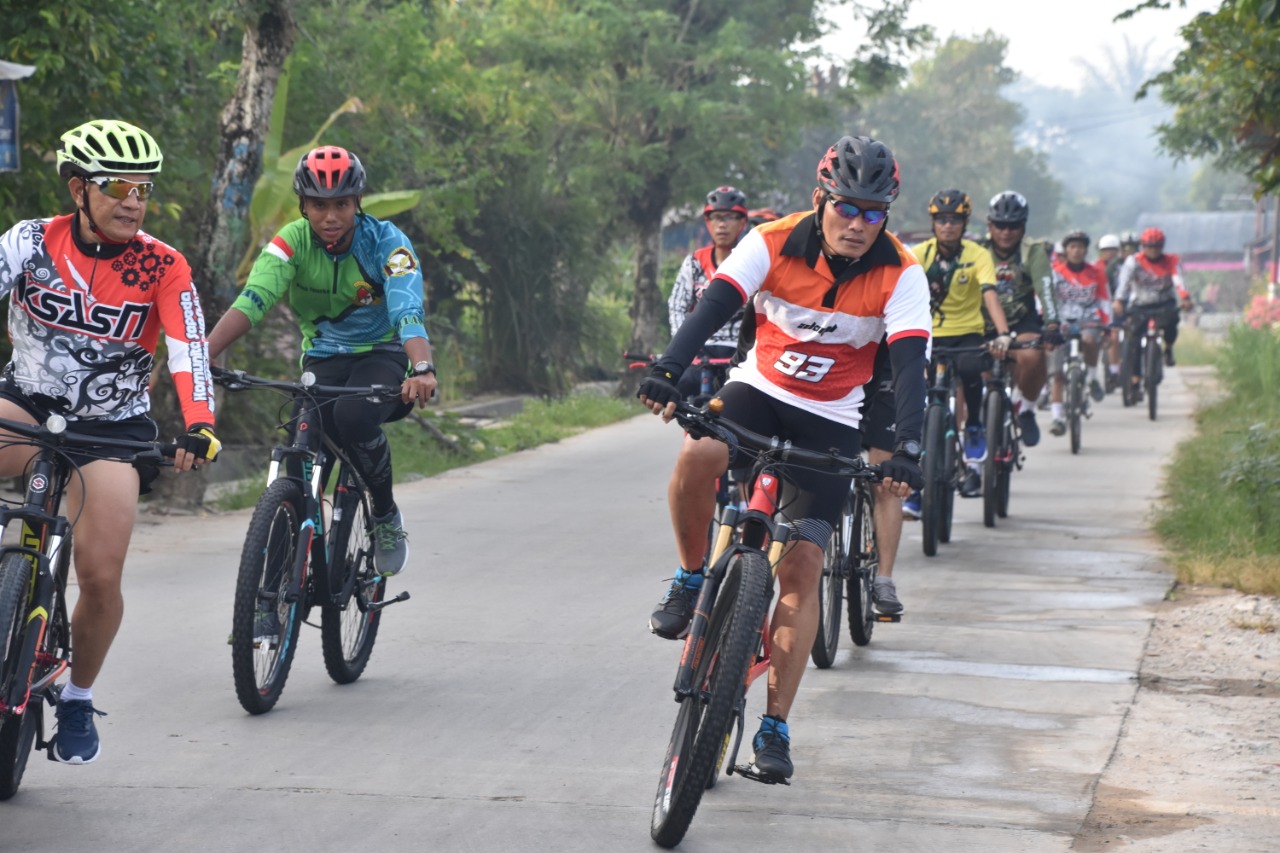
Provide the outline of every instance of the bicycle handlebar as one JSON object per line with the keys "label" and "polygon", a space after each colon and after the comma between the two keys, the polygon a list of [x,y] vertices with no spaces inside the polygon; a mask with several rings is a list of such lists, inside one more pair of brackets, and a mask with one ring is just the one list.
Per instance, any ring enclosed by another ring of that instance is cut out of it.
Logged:
{"label": "bicycle handlebar", "polygon": [[[128,462],[148,461],[163,464],[174,457],[178,448],[177,442],[145,442],[91,435],[67,430],[68,423],[62,415],[52,414],[44,423],[32,424],[0,418],[0,431],[23,437],[40,446],[93,449],[103,451],[113,458]],[[1,445],[4,437],[0,437]]]}
{"label": "bicycle handlebar", "polygon": [[739,447],[761,454],[767,454],[780,462],[828,472],[834,475],[879,480],[881,476],[879,466],[869,465],[861,459],[844,457],[834,453],[815,451],[793,446],[790,442],[756,433],[719,414],[724,404],[719,400],[713,400],[704,408],[682,401],[677,403],[675,419],[693,435],[710,437],[729,445],[731,465]]}
{"label": "bicycle handlebar", "polygon": [[251,375],[242,370],[214,367],[211,372],[214,382],[231,391],[251,390],[255,388],[268,388],[312,396],[333,397],[366,397],[376,402],[385,402],[391,399],[400,400],[401,386],[380,385],[364,386],[331,386],[315,384],[313,373],[305,372],[300,380],[277,380]]}

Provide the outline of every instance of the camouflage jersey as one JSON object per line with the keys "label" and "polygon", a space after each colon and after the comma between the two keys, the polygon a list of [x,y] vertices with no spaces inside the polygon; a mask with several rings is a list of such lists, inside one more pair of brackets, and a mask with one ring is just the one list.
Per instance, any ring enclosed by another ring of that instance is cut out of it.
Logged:
{"label": "camouflage jersey", "polygon": [[[996,253],[988,235],[977,241],[991,253],[996,273],[996,291],[1010,327],[1014,327],[1023,320],[1039,316],[1044,323],[1058,323],[1059,317],[1052,287],[1052,271],[1049,246],[1039,241],[1023,241],[1009,258],[1001,259]],[[993,336],[997,330],[983,309],[986,336]]]}

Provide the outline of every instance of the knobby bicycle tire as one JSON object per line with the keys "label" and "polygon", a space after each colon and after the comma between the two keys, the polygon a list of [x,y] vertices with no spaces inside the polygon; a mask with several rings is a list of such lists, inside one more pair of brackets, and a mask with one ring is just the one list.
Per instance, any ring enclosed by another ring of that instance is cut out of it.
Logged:
{"label": "knobby bicycle tire", "polygon": [[696,692],[679,703],[679,709],[661,772],[651,820],[651,838],[663,847],[675,847],[685,836],[712,774],[717,772],[744,691],[746,674],[759,646],[764,617],[771,598],[771,574],[765,556],[749,550],[733,556],[715,601],[693,683]]}
{"label": "knobby bicycle tire", "polygon": [[[291,603],[286,600],[287,587],[302,535],[304,504],[300,485],[295,480],[282,478],[272,482],[259,500],[252,516],[242,551],[237,580],[232,618],[232,652],[233,676],[238,699],[246,711],[252,714],[266,713],[276,704],[287,680],[297,646],[305,601],[300,597]],[[256,643],[255,624],[260,605],[264,612],[274,608],[279,630],[272,642]]]}
{"label": "knobby bicycle tire", "polygon": [[931,404],[926,411],[924,434],[924,446],[923,467],[924,481],[921,508],[922,544],[925,556],[936,556],[944,506],[942,492],[949,487],[949,472],[944,468],[947,440],[945,433],[945,417],[943,407],[937,404]]}
{"label": "knobby bicycle tire", "polygon": [[[31,573],[31,564],[23,554],[9,553],[0,562],[0,633],[0,652],[4,656],[0,664],[0,695],[6,695],[17,680],[25,680],[29,675],[19,659],[27,615]],[[39,699],[34,697],[22,716],[5,713],[0,719],[0,801],[9,799],[16,794],[33,748],[41,711]]]}
{"label": "knobby bicycle tire", "polygon": [[959,427],[954,423],[954,418],[948,415],[948,425],[944,432],[942,465],[943,487],[940,497],[941,501],[940,525],[938,531],[938,540],[942,543],[950,543],[954,514],[954,504],[961,477],[964,473],[963,454],[959,444],[958,431]]}
{"label": "knobby bicycle tire", "polygon": [[1069,369],[1067,377],[1067,406],[1070,447],[1072,454],[1078,454],[1080,450],[1084,401],[1084,373],[1078,363],[1072,365]]}
{"label": "knobby bicycle tire", "polygon": [[[367,493],[354,487],[341,498],[343,504],[341,516],[335,521],[332,545],[329,550],[329,566],[330,590],[324,596],[322,608],[322,648],[326,669],[332,680],[340,684],[352,683],[360,677],[367,665],[377,636],[382,610],[370,610],[368,605],[381,601],[385,597],[386,582],[377,572],[373,563],[372,523]],[[354,575],[354,588],[347,602],[336,602],[332,599],[350,575]]]}
{"label": "knobby bicycle tire", "polygon": [[986,458],[983,464],[982,497],[984,526],[990,528],[995,526],[997,515],[999,496],[998,492],[1000,468],[1002,467],[1001,456],[1004,449],[1005,421],[1004,405],[1006,401],[1003,392],[989,391],[985,400],[984,422],[986,433]]}
{"label": "knobby bicycle tire", "polygon": [[855,488],[855,510],[849,549],[848,563],[849,629],[851,638],[857,646],[869,645],[875,623],[872,595],[873,585],[878,572],[878,544],[875,533],[874,502],[869,487],[860,485]]}
{"label": "knobby bicycle tire", "polygon": [[815,666],[820,669],[830,668],[834,663],[842,630],[841,619],[841,610],[853,541],[854,501],[852,488],[847,495],[838,525],[829,538],[824,555],[824,561],[819,590],[819,618],[817,631],[811,651],[811,658]]}
{"label": "knobby bicycle tire", "polygon": [[1162,352],[1158,341],[1153,339],[1147,346],[1143,380],[1146,388],[1149,419],[1153,421],[1157,420],[1157,402],[1158,394],[1157,390],[1161,380],[1162,362]]}
{"label": "knobby bicycle tire", "polygon": [[[1123,407],[1132,407],[1136,402],[1133,366],[1142,353],[1140,346],[1132,336],[1126,335],[1121,348],[1122,353],[1121,360],[1120,377]],[[1137,358],[1131,348],[1136,346],[1140,348]]]}

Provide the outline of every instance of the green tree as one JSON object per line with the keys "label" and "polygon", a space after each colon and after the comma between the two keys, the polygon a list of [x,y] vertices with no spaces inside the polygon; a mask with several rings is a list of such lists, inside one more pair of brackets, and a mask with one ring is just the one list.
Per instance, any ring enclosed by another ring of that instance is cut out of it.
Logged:
{"label": "green tree", "polygon": [[895,230],[929,231],[928,201],[937,190],[955,187],[967,192],[975,202],[975,220],[981,224],[989,197],[1006,189],[1016,189],[1028,198],[1032,212],[1028,230],[1031,234],[1053,233],[1061,190],[1049,173],[1045,155],[1017,142],[1017,130],[1023,119],[1022,107],[1005,97],[1002,90],[1015,81],[1017,74],[1003,64],[1008,42],[989,31],[977,40],[951,37],[929,57],[913,64],[908,83],[868,102],[860,125],[869,134],[884,141],[893,149],[901,167],[903,191],[894,211]]}
{"label": "green tree", "polygon": [[[1152,77],[1138,92],[1139,99],[1158,90],[1161,99],[1177,108],[1173,120],[1157,127],[1161,147],[1178,158],[1211,157],[1221,166],[1248,174],[1256,184],[1258,196],[1280,188],[1280,49],[1280,5],[1273,0],[1225,0],[1216,12],[1200,14],[1181,30],[1186,45],[1169,70]],[[1126,17],[1156,5],[1150,0],[1122,15]]]}

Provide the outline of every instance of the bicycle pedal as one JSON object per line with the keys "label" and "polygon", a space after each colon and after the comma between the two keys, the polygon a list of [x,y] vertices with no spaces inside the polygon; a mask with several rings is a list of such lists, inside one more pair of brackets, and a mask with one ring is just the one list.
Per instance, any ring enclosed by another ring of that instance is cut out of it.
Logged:
{"label": "bicycle pedal", "polygon": [[757,770],[754,764],[734,765],[734,772],[748,779],[770,785],[779,784],[789,786],[790,782],[788,779],[768,774],[764,774]]}
{"label": "bicycle pedal", "polygon": [[874,621],[884,623],[901,623],[903,614],[885,614],[877,612],[873,614],[874,618]]}

